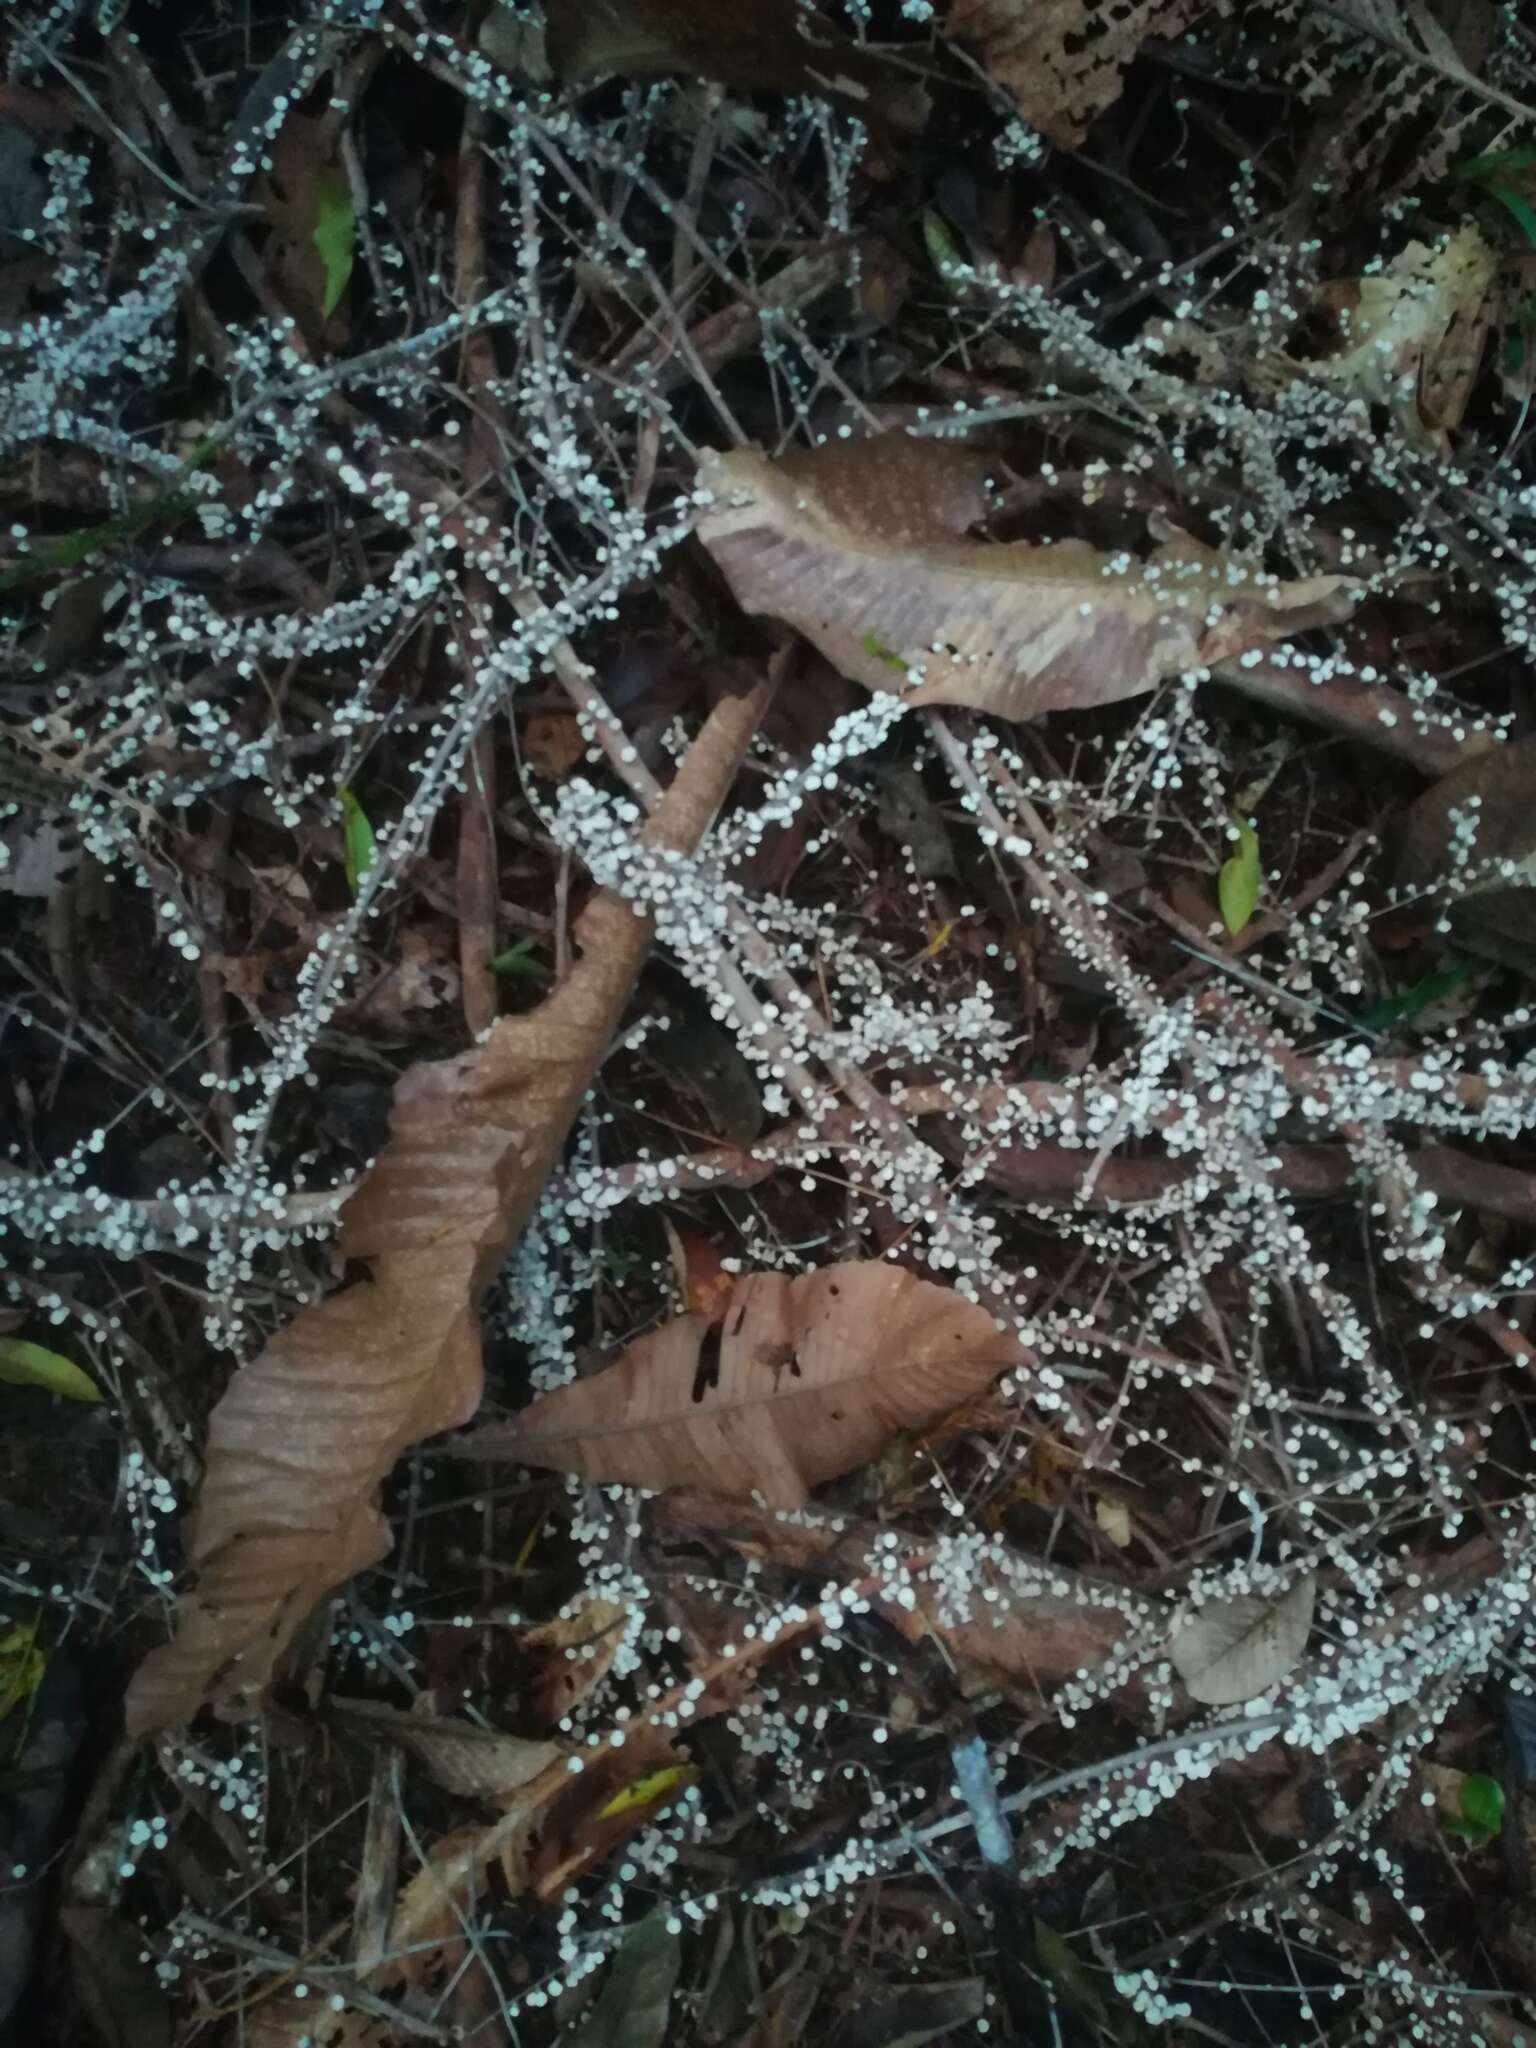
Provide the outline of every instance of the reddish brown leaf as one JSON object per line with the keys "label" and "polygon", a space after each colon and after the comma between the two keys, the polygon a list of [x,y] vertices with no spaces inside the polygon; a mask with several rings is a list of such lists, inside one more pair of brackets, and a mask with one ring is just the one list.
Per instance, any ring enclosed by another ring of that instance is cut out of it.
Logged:
{"label": "reddish brown leaf", "polygon": [[1288,583],[1253,572],[1180,533],[1141,562],[1105,556],[1083,541],[995,544],[966,536],[988,510],[987,480],[1000,466],[977,450],[893,432],[771,461],[750,449],[704,457],[700,475],[718,500],[697,529],[745,609],[784,620],[809,638],[844,674],[873,690],[899,692],[908,703],[961,705],[1022,721],[1052,710],[1089,707],[1144,693],[1163,680],[1344,614],[1343,579],[1329,574]]}
{"label": "reddish brown leaf", "polygon": [[711,1241],[695,1229],[664,1216],[663,1221],[679,1292],[686,1313],[711,1324],[722,1322],[739,1276],[725,1271],[720,1252]]}
{"label": "reddish brown leaf", "polygon": [[774,1506],[798,1506],[811,1487],[866,1462],[898,1431],[923,1427],[1021,1361],[1020,1346],[985,1311],[951,1291],[882,1261],[841,1265],[795,1278],[770,1272],[737,1281],[717,1347],[704,1317],[683,1315],[628,1347],[607,1370],[547,1394],[512,1422],[484,1427],[468,1441],[474,1455],[508,1459],[651,1488],[689,1486],[743,1500],[759,1494]]}

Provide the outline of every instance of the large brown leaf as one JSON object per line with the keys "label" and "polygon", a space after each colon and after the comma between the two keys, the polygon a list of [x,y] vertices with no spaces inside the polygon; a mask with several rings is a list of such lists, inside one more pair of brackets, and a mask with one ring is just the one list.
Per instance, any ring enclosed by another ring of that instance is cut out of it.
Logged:
{"label": "large brown leaf", "polygon": [[[150,1653],[129,1687],[128,1727],[139,1734],[186,1719],[208,1701],[231,1713],[251,1712],[304,1617],[338,1584],[386,1555],[390,1542],[377,1491],[400,1453],[423,1438],[469,1421],[481,1393],[480,1299],[539,1196],[652,942],[650,922],[606,890],[594,897],[574,929],[580,964],[535,1013],[498,1022],[480,1046],[456,1058],[410,1068],[394,1088],[389,1143],[342,1213],[340,1259],[368,1270],[291,1320],[236,1377],[212,1414],[203,1486],[184,1538],[198,1581],[180,1600],[175,1641]],[[729,784],[762,705],[757,693],[718,706],[644,833],[652,843],[688,847],[701,835]]]}
{"label": "large brown leaf", "polygon": [[[1148,37],[1176,37],[1211,8],[1211,0],[1084,0],[953,0],[947,24],[949,34],[976,45],[992,78],[1011,94],[1028,120],[1059,147],[1075,148],[1081,143],[1092,120],[1120,96],[1125,71]],[[1220,0],[1219,11],[1226,13],[1226,0]]]}
{"label": "large brown leaf", "polygon": [[743,1500],[759,1495],[771,1506],[797,1507],[813,1486],[868,1461],[900,1430],[919,1428],[967,1399],[1023,1358],[1019,1346],[985,1311],[951,1291],[882,1261],[840,1265],[797,1277],[765,1272],[737,1283],[715,1346],[712,1324],[701,1316],[680,1316],[627,1347],[608,1369],[543,1396],[513,1421],[478,1429],[461,1447],[471,1452],[655,1489],[684,1486]]}
{"label": "large brown leaf", "polygon": [[801,0],[750,0],[750,4],[723,7],[714,0],[547,0],[546,15],[549,61],[566,84],[617,73],[635,79],[679,74],[748,91],[827,96],[913,132],[923,126],[927,98],[896,70]]}
{"label": "large brown leaf", "polygon": [[961,705],[1022,721],[1056,709],[1093,707],[1145,692],[1161,681],[1344,614],[1343,579],[1329,575],[1288,582],[1257,574],[1181,534],[1142,562],[1106,556],[1083,541],[995,543],[966,536],[987,510],[987,473],[999,467],[978,451],[897,433],[769,460],[750,449],[704,456],[700,476],[718,499],[697,530],[745,609],[787,621],[812,641],[840,671],[873,690],[898,691],[911,703]]}

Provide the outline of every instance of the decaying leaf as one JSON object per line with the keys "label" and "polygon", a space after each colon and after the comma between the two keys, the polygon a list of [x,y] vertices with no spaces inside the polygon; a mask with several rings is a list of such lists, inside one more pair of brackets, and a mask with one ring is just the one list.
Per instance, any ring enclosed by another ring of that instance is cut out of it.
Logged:
{"label": "decaying leaf", "polygon": [[257,180],[254,193],[272,227],[264,257],[285,303],[317,347],[345,336],[338,308],[350,275],[353,223],[350,191],[340,164],[330,159],[332,143],[324,121],[292,110],[270,146],[270,169]]}
{"label": "decaying leaf", "polygon": [[[1395,878],[1398,888],[1435,895],[1447,883],[1445,910],[1456,945],[1525,973],[1536,971],[1536,737],[1499,744],[1457,766],[1414,802],[1403,825]],[[1468,882],[1455,884],[1452,852],[1457,818],[1470,819],[1475,804],[1476,834],[1471,845]]]}
{"label": "decaying leaf", "polygon": [[450,1717],[424,1716],[403,1712],[366,1700],[335,1700],[332,1708],[345,1723],[384,1735],[414,1756],[434,1781],[447,1790],[468,1797],[500,1802],[523,1789],[566,1757],[567,1749],[554,1743],[529,1740]]}
{"label": "decaying leaf", "polygon": [[750,5],[723,8],[711,0],[549,0],[545,10],[547,54],[556,74],[568,84],[614,73],[639,79],[677,75],[710,80],[745,91],[817,95],[836,99],[867,115],[875,113],[912,132],[921,127],[927,111],[926,97],[898,73],[801,0],[752,0]]}
{"label": "decaying leaf", "polygon": [[1251,920],[1258,901],[1261,879],[1259,844],[1252,822],[1234,813],[1233,823],[1237,836],[1236,850],[1222,863],[1218,877],[1218,897],[1224,922],[1229,933],[1236,935],[1242,932]]}
{"label": "decaying leaf", "polygon": [[[128,1723],[139,1734],[189,1718],[206,1700],[233,1714],[252,1711],[303,1619],[335,1586],[388,1553],[389,1533],[376,1496],[400,1452],[424,1437],[467,1422],[478,1404],[481,1382],[479,1301],[538,1197],[650,948],[650,923],[605,890],[593,897],[574,930],[580,964],[537,1011],[499,1020],[482,1044],[457,1058],[411,1067],[394,1087],[390,1142],[341,1212],[340,1260],[365,1271],[295,1317],[233,1381],[212,1415],[202,1491],[184,1534],[198,1583],[180,1600],[176,1640],[150,1653],[129,1686]],[[643,834],[652,844],[690,847],[703,832],[730,783],[761,704],[742,697],[721,703],[690,752]]]}
{"label": "decaying leaf", "polygon": [[[947,23],[949,34],[976,46],[989,73],[1015,100],[1029,122],[1060,147],[1075,148],[1083,141],[1091,121],[1120,96],[1126,69],[1149,37],[1177,37],[1212,8],[1212,0],[953,0]],[[1226,13],[1225,0],[1219,0],[1215,11]]]}
{"label": "decaying leaf", "polygon": [[664,1216],[662,1220],[668,1243],[678,1295],[685,1313],[713,1324],[723,1320],[736,1285],[736,1277],[725,1269],[721,1254],[709,1238],[686,1223]]}
{"label": "decaying leaf", "polygon": [[704,1317],[682,1315],[627,1347],[608,1369],[544,1395],[513,1421],[476,1430],[460,1447],[476,1457],[501,1458],[652,1488],[688,1486],[743,1500],[759,1494],[773,1506],[803,1504],[810,1488],[869,1460],[897,1431],[921,1427],[976,1392],[1021,1359],[1020,1347],[984,1311],[951,1291],[881,1261],[838,1265],[798,1277],[762,1272],[738,1281],[716,1342]]}
{"label": "decaying leaf", "polygon": [[176,2031],[170,1997],[144,1954],[141,1934],[135,1924],[96,1905],[70,1901],[60,1909],[59,1920],[69,1944],[69,1961],[74,1993],[95,2037],[106,2048],[169,2048]]}
{"label": "decaying leaf", "polygon": [[750,449],[704,456],[700,477],[717,499],[697,530],[745,609],[784,620],[809,638],[841,672],[874,691],[898,691],[910,704],[959,704],[1021,721],[1054,710],[1096,706],[1143,693],[1162,680],[1345,615],[1344,579],[1330,575],[1289,582],[1250,571],[1183,534],[1165,541],[1143,562],[1108,557],[1083,541],[991,543],[967,535],[986,515],[997,461],[976,450],[897,432],[769,460]]}
{"label": "decaying leaf", "polygon": [[1192,1697],[1203,1704],[1239,1704],[1265,1691],[1287,1673],[1301,1657],[1311,1627],[1316,1595],[1315,1576],[1300,1579],[1277,1600],[1251,1594],[1212,1602],[1194,1613],[1174,1634],[1167,1654]]}
{"label": "decaying leaf", "polygon": [[1301,378],[1386,407],[1403,435],[1414,447],[1444,455],[1449,451],[1448,430],[1460,424],[1479,370],[1492,313],[1490,294],[1498,259],[1474,223],[1465,223],[1436,248],[1413,240],[1380,273],[1321,288],[1318,301],[1335,314],[1346,345],[1335,355],[1305,363],[1281,356],[1267,358],[1265,368],[1283,381]]}

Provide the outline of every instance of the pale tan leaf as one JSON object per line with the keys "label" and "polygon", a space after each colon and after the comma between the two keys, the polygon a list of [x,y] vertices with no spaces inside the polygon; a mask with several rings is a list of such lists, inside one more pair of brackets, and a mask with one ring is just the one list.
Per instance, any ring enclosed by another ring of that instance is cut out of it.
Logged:
{"label": "pale tan leaf", "polygon": [[[212,1415],[202,1490],[184,1537],[197,1580],[178,1605],[176,1640],[150,1653],[129,1686],[128,1725],[138,1735],[188,1718],[207,1701],[232,1714],[253,1712],[279,1660],[309,1612],[341,1582],[387,1554],[390,1532],[378,1504],[379,1487],[400,1453],[425,1437],[468,1421],[481,1389],[480,1300],[537,1199],[650,949],[651,924],[606,890],[594,896],[575,928],[578,967],[534,1013],[498,1022],[484,1042],[460,1057],[410,1068],[394,1087],[389,1143],[342,1211],[339,1258],[367,1271],[295,1317],[233,1381]],[[718,705],[643,833],[649,843],[686,848],[697,842],[724,796],[766,698],[757,692]]]}
{"label": "pale tan leaf", "polygon": [[1459,425],[1480,368],[1492,312],[1490,294],[1498,258],[1475,224],[1466,222],[1436,248],[1413,240],[1381,272],[1320,289],[1319,300],[1335,312],[1345,344],[1336,354],[1312,362],[1272,356],[1260,368],[1281,383],[1301,378],[1386,407],[1406,439],[1416,447],[1443,455],[1449,452],[1448,429]]}
{"label": "pale tan leaf", "polygon": [[498,1801],[517,1793],[564,1758],[568,1751],[554,1743],[528,1740],[450,1717],[421,1716],[363,1700],[336,1700],[332,1706],[344,1722],[382,1734],[411,1753],[439,1786],[463,1796]]}
{"label": "pale tan leaf", "polygon": [[770,461],[750,449],[704,456],[700,477],[717,499],[697,530],[745,609],[784,620],[809,638],[842,673],[873,690],[898,692],[908,703],[963,705],[1020,721],[1054,710],[1096,706],[1145,692],[1164,679],[1344,615],[1343,578],[1326,575],[1289,583],[1248,569],[1184,536],[1143,561],[1107,557],[1083,541],[994,543],[966,536],[988,509],[987,481],[1000,465],[975,450],[893,432]]}
{"label": "pale tan leaf", "polygon": [[[994,80],[1013,96],[1028,121],[1058,146],[1076,148],[1094,118],[1120,96],[1126,70],[1146,39],[1177,36],[1211,9],[1211,0],[954,0],[948,15],[948,33],[978,47],[983,63]],[[1217,12],[1227,12],[1226,0],[1218,0]]]}
{"label": "pale tan leaf", "polygon": [[465,1442],[468,1452],[653,1488],[691,1486],[742,1500],[759,1494],[773,1506],[798,1506],[811,1487],[866,1462],[900,1430],[919,1428],[988,1385],[999,1373],[1021,1362],[1020,1348],[985,1311],[952,1292],[885,1262],[839,1265],[799,1277],[770,1273],[747,1276],[734,1289],[713,1360],[705,1349],[711,1326],[700,1316],[680,1316],[626,1348],[608,1369],[547,1394],[511,1422],[486,1426]]}
{"label": "pale tan leaf", "polygon": [[1176,1630],[1167,1654],[1192,1697],[1204,1705],[1237,1704],[1264,1692],[1286,1674],[1301,1657],[1311,1627],[1316,1597],[1316,1579],[1309,1573],[1277,1599],[1252,1594],[1214,1601],[1198,1610]]}

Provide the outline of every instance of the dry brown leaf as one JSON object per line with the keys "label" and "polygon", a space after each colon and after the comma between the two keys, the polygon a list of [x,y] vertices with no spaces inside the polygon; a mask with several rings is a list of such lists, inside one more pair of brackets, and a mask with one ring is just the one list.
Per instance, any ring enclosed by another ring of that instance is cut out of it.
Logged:
{"label": "dry brown leaf", "polygon": [[[1058,147],[1077,148],[1094,118],[1120,96],[1126,69],[1149,37],[1176,37],[1211,9],[1211,0],[1084,0],[952,0],[947,33],[978,47],[983,63],[994,80],[1012,95],[1026,118]],[[1217,12],[1227,12],[1226,0],[1218,0]]]}
{"label": "dry brown leaf", "polygon": [[520,745],[524,760],[537,773],[557,782],[564,782],[582,765],[587,747],[573,712],[547,709],[530,712],[522,728]]}
{"label": "dry brown leaf", "polygon": [[[340,1583],[388,1554],[389,1534],[377,1493],[397,1457],[416,1441],[470,1420],[481,1389],[480,1300],[538,1197],[650,949],[651,925],[612,893],[600,891],[574,927],[580,963],[558,990],[530,1015],[499,1021],[482,1045],[454,1059],[411,1067],[394,1087],[389,1144],[342,1211],[339,1260],[369,1269],[297,1315],[233,1381],[212,1415],[202,1490],[184,1538],[198,1581],[180,1600],[175,1641],[150,1653],[129,1685],[128,1726],[137,1735],[190,1718],[206,1701],[231,1714],[252,1713],[305,1616]],[[700,837],[729,786],[764,700],[756,693],[717,706],[643,834],[653,844],[689,847]]]}
{"label": "dry brown leaf", "polygon": [[519,1639],[521,1648],[534,1651],[542,1663],[529,1688],[529,1707],[535,1726],[552,1726],[589,1695],[609,1672],[620,1643],[626,1612],[621,1606],[598,1595],[584,1600],[575,1613],[523,1630]]}
{"label": "dry brown leaf", "polygon": [[897,1432],[922,1427],[1021,1362],[1020,1346],[981,1309],[951,1291],[885,1262],[843,1264],[805,1275],[754,1274],[737,1282],[717,1343],[704,1317],[680,1316],[626,1348],[608,1369],[544,1395],[513,1421],[479,1429],[460,1447],[478,1457],[502,1458],[650,1488],[694,1487],[741,1500],[760,1494],[771,1506],[799,1506],[813,1486],[866,1462]]}
{"label": "dry brown leaf", "polygon": [[770,460],[749,449],[705,456],[700,476],[718,500],[697,530],[745,609],[784,620],[809,638],[841,672],[873,690],[898,691],[909,703],[961,705],[1022,721],[1052,710],[1097,706],[1145,692],[1170,675],[1199,668],[1345,614],[1344,579],[1330,575],[1289,582],[1248,571],[1184,536],[1141,563],[1105,556],[1083,541],[996,544],[964,537],[988,510],[987,479],[1000,465],[980,451],[898,433]]}
{"label": "dry brown leaf", "polygon": [[1321,287],[1318,301],[1336,314],[1346,346],[1329,358],[1304,362],[1276,354],[1263,360],[1260,377],[1289,382],[1301,378],[1386,407],[1409,444],[1443,456],[1449,453],[1448,429],[1459,426],[1481,365],[1493,310],[1490,293],[1499,260],[1474,223],[1465,223],[1436,247],[1412,240],[1380,273]]}
{"label": "dry brown leaf", "polygon": [[[474,1910],[492,1863],[502,1864],[512,1897],[526,1889],[529,1839],[541,1813],[571,1781],[564,1757],[510,1799],[507,1811],[487,1825],[455,1829],[434,1843],[425,1862],[400,1890],[391,1921],[391,1954],[372,1969],[358,1973],[369,1990],[385,1995],[437,1975]],[[267,2001],[256,2009],[250,2039],[262,2048],[350,2048],[375,2036],[359,2029],[360,2014],[332,2009],[329,2001],[288,1995]],[[379,2041],[398,2042],[400,2034],[392,2030]]]}

